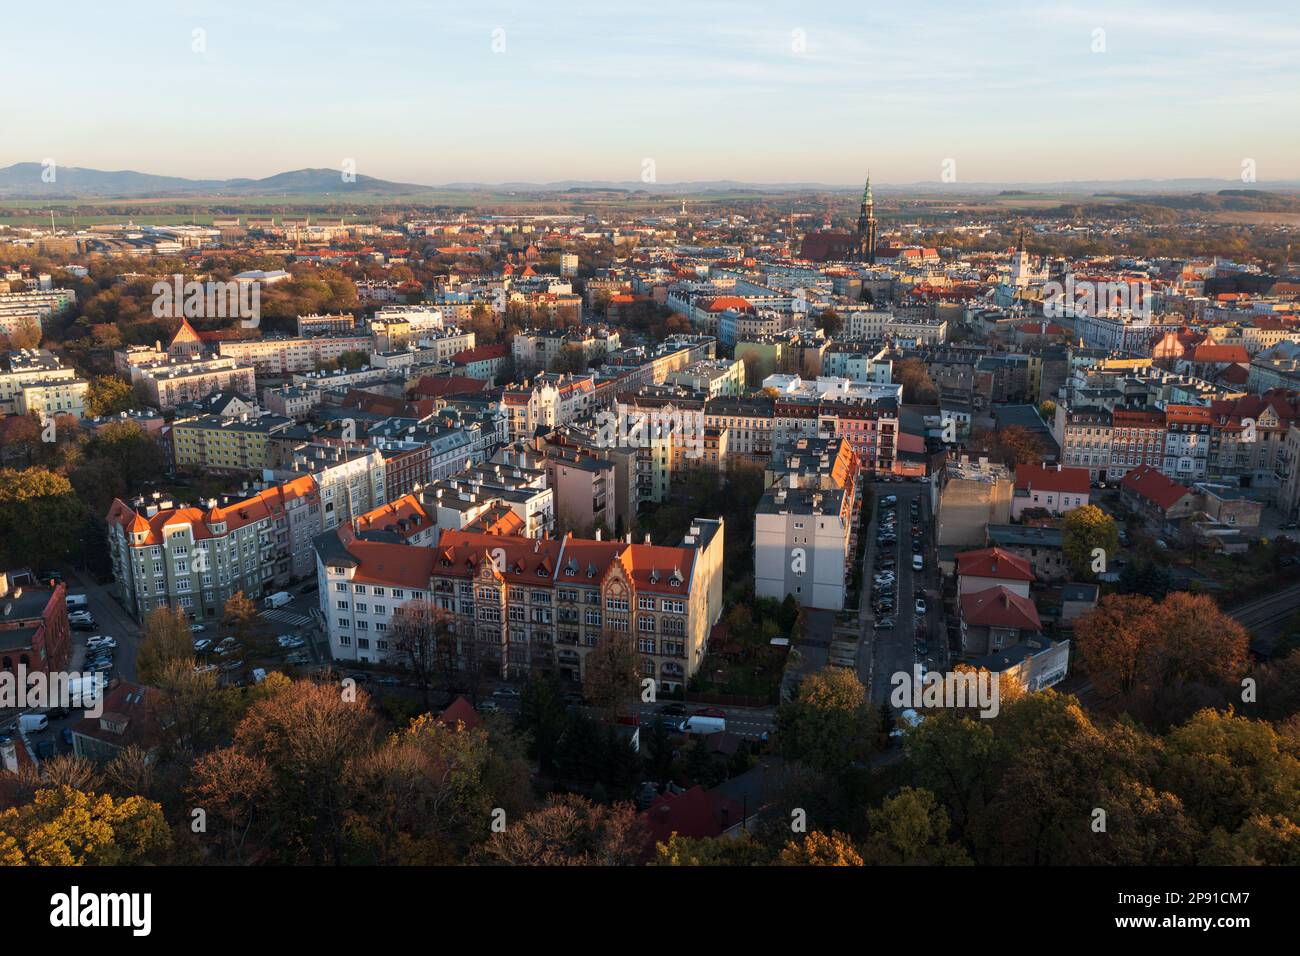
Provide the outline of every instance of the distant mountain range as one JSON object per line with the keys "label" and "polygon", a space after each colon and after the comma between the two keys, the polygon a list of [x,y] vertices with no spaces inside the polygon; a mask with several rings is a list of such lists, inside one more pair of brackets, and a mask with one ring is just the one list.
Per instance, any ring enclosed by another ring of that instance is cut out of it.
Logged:
{"label": "distant mountain range", "polygon": [[[522,182],[455,182],[435,186],[394,182],[363,175],[345,183],[339,169],[299,169],[259,179],[200,180],[143,173],[129,170],[107,171],[76,167],[56,167],[54,182],[43,181],[44,165],[28,161],[0,169],[0,198],[23,199],[130,198],[161,198],[187,195],[243,197],[305,194],[415,196],[434,189],[463,191],[563,193],[611,192],[668,195],[727,192],[784,193],[800,191],[851,192],[862,187],[808,182],[782,183],[752,183],[730,180],[653,183],[634,181],[567,180],[544,183]],[[872,185],[877,195],[973,195],[1030,193],[1063,195],[1196,193],[1243,188],[1238,179],[1187,178],[1075,181],[1040,183],[961,182],[948,184],[932,181]],[[1272,191],[1300,191],[1300,179],[1251,184],[1248,188]]]}
{"label": "distant mountain range", "polygon": [[88,197],[101,198],[124,197],[167,197],[187,194],[213,196],[264,196],[319,193],[407,195],[428,192],[428,187],[412,184],[397,183],[357,174],[351,182],[345,181],[339,169],[302,169],[282,173],[261,179],[198,180],[141,173],[132,170],[108,171],[76,167],[55,167],[53,183],[41,178],[46,169],[42,164],[28,162],[0,168],[0,197],[64,199]]}

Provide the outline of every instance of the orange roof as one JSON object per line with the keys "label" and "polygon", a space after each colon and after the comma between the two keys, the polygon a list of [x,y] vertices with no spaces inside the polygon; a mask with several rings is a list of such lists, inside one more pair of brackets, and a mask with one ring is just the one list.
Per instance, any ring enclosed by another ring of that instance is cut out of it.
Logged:
{"label": "orange roof", "polygon": [[1121,482],[1121,487],[1153,503],[1163,511],[1167,511],[1189,493],[1189,489],[1156,469],[1146,465],[1141,465],[1126,474]]}
{"label": "orange roof", "polygon": [[958,553],[956,556],[959,575],[1027,582],[1035,579],[1029,564],[1025,559],[997,547],[988,548]]}
{"label": "orange roof", "polygon": [[967,625],[1009,628],[1037,631],[1041,629],[1041,622],[1034,602],[1011,591],[1007,588],[999,585],[979,592],[963,595],[960,602],[962,618]]}
{"label": "orange roof", "polygon": [[1015,485],[1018,490],[1056,492],[1064,492],[1085,495],[1090,494],[1090,481],[1088,469],[1082,468],[1033,464],[1020,464],[1015,467]]}
{"label": "orange roof", "polygon": [[752,310],[752,305],[744,298],[737,296],[720,296],[711,300],[705,311],[712,313],[718,313],[729,310],[739,310],[743,311]]}

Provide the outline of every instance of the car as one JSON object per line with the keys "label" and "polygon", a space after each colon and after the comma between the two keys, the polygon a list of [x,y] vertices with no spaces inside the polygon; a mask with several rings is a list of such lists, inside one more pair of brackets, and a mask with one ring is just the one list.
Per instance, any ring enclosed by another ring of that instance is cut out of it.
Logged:
{"label": "car", "polygon": [[516,688],[512,686],[500,686],[493,691],[493,697],[510,698],[520,698],[520,691]]}
{"label": "car", "polygon": [[297,639],[294,635],[284,634],[280,634],[276,639],[279,646],[284,647],[292,646],[292,643]]}
{"label": "car", "polygon": [[91,648],[99,646],[116,646],[116,640],[110,635],[97,635],[87,638],[87,647]]}
{"label": "car", "polygon": [[243,667],[244,663],[241,658],[236,660],[226,661],[220,667],[221,670],[228,673]]}
{"label": "car", "polygon": [[212,640],[204,638],[195,641],[193,645],[195,651],[201,653],[209,649],[213,644]]}
{"label": "car", "polygon": [[282,649],[286,649],[289,650],[302,648],[306,646],[306,642],[301,638],[295,638],[294,640],[288,643],[280,645]]}
{"label": "car", "polygon": [[299,665],[307,664],[309,661],[308,654],[301,652],[295,652],[285,656],[285,662],[290,664]]}
{"label": "car", "polygon": [[721,718],[725,718],[727,715],[725,711],[716,707],[707,707],[695,712],[694,716]]}
{"label": "car", "polygon": [[206,625],[199,623],[191,625],[190,629],[192,633],[196,634],[204,632],[206,629]]}
{"label": "car", "polygon": [[896,504],[897,502],[897,496],[892,494],[886,496],[881,499],[881,503],[886,506]]}
{"label": "car", "polygon": [[659,714],[669,716],[686,717],[688,712],[684,704],[676,702],[672,702],[667,704],[660,708]]}
{"label": "car", "polygon": [[888,630],[893,629],[894,625],[893,618],[885,617],[876,620],[873,626],[874,629],[881,630]]}
{"label": "car", "polygon": [[226,657],[237,654],[242,652],[243,646],[236,643],[227,644],[223,642],[215,647],[213,651],[217,656]]}
{"label": "car", "polygon": [[1278,530],[1297,530],[1300,526],[1300,525],[1295,522],[1286,522],[1278,526]]}
{"label": "car", "polygon": [[915,599],[914,607],[915,613],[920,616],[924,616],[927,612],[927,606],[924,598],[919,597]]}
{"label": "car", "polygon": [[396,675],[386,674],[385,675],[381,675],[376,678],[376,683],[389,686],[396,686],[402,684],[402,679]]}
{"label": "car", "polygon": [[81,620],[79,621],[70,621],[70,626],[71,630],[84,631],[92,630],[96,629],[97,625],[93,620]]}
{"label": "car", "polygon": [[93,621],[93,615],[87,610],[81,609],[68,612],[68,618],[70,622],[83,621]]}
{"label": "car", "polygon": [[500,706],[496,701],[489,698],[481,702],[476,709],[482,712],[489,713],[495,713],[500,711]]}

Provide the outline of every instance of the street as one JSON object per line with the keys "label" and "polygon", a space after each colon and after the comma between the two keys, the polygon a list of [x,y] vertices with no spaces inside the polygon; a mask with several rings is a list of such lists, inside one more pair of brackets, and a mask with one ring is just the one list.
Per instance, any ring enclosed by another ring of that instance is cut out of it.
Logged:
{"label": "street", "polygon": [[[894,673],[911,673],[918,658],[914,649],[918,637],[924,637],[929,653],[921,659],[928,669],[942,670],[947,665],[947,646],[928,498],[928,485],[906,482],[873,482],[874,510],[867,532],[867,546],[864,556],[862,592],[859,605],[864,634],[860,644],[858,667],[859,679],[869,688],[872,702],[878,706],[888,701]],[[871,600],[877,553],[896,558],[895,609],[890,616],[895,624],[892,629],[874,629],[877,618]],[[897,542],[881,546],[877,541],[882,511],[881,500],[891,495],[896,496]],[[911,504],[919,500],[918,524],[923,545],[924,570],[918,574],[912,567],[912,529]],[[919,621],[914,609],[915,598],[924,596],[928,613]]]}

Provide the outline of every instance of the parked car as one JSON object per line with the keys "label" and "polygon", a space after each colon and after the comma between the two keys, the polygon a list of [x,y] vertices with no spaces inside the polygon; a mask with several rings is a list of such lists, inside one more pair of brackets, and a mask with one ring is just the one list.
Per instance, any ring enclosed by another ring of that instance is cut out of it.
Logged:
{"label": "parked car", "polygon": [[500,711],[500,707],[495,700],[490,698],[481,702],[476,709],[482,712],[489,713],[495,713]]}
{"label": "parked car", "polygon": [[684,704],[677,702],[672,702],[662,706],[659,710],[660,715],[685,717],[687,714],[687,710]]}
{"label": "parked car", "polygon": [[493,696],[504,698],[520,698],[520,692],[517,688],[510,686],[503,686],[496,688],[493,692]]}
{"label": "parked car", "polygon": [[220,667],[221,670],[228,673],[243,667],[244,662],[240,659],[225,661]]}
{"label": "parked car", "polygon": [[206,629],[206,625],[199,623],[191,625],[190,629],[192,633],[196,634],[204,632]]}
{"label": "parked car", "polygon": [[108,647],[116,647],[116,640],[110,635],[97,635],[88,638],[86,643],[88,648],[94,648],[103,646]]}
{"label": "parked car", "polygon": [[891,630],[894,626],[894,622],[892,618],[886,617],[884,618],[880,618],[875,621],[873,628],[879,630]]}
{"label": "parked car", "polygon": [[386,674],[385,675],[381,675],[376,678],[376,683],[389,686],[394,686],[402,684],[402,679],[396,675]]}
{"label": "parked car", "polygon": [[915,601],[914,609],[916,614],[924,617],[927,612],[927,606],[924,598],[918,597]]}
{"label": "parked car", "polygon": [[290,664],[299,665],[308,664],[309,660],[307,653],[298,652],[289,654],[285,658],[285,662]]}
{"label": "parked car", "polygon": [[204,638],[194,642],[194,650],[199,653],[207,651],[213,644],[212,640]]}

